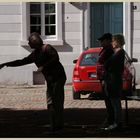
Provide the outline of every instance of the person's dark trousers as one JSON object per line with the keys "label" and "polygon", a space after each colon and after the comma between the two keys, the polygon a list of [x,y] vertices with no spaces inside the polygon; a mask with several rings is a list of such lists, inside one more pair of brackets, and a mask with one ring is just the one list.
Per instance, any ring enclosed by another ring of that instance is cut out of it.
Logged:
{"label": "person's dark trousers", "polygon": [[110,124],[108,125],[113,124],[114,120],[114,110],[112,106],[112,104],[110,100],[111,99],[106,98],[105,101],[106,108],[107,114],[107,123]]}
{"label": "person's dark trousers", "polygon": [[52,131],[56,131],[62,129],[64,126],[64,120],[63,116],[64,106],[64,87],[66,79],[64,78],[62,78],[54,82],[48,83],[47,84],[47,102],[50,118],[50,122]]}
{"label": "person's dark trousers", "polygon": [[110,99],[111,101],[112,106],[114,110],[114,122],[118,125],[122,124],[121,123],[122,116],[122,112],[121,101],[120,97],[115,97],[117,98],[112,98]]}
{"label": "person's dark trousers", "polygon": [[107,83],[106,81],[103,87],[104,95],[104,99],[107,113],[107,117],[105,121],[106,121],[108,125],[113,124],[115,116],[114,115],[114,109],[112,105],[112,103],[108,95],[107,87]]}
{"label": "person's dark trousers", "polygon": [[108,116],[108,123],[110,124],[117,123],[115,124],[119,125],[121,124],[122,114],[121,99],[118,95],[118,97],[109,97],[107,88],[107,84],[105,83],[104,89],[105,93],[105,103]]}

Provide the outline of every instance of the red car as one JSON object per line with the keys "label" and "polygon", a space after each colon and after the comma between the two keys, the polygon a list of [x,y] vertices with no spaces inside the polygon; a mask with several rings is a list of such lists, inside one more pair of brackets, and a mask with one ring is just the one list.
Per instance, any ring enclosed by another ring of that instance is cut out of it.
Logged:
{"label": "red car", "polygon": [[[102,87],[100,81],[97,77],[97,64],[99,56],[99,52],[100,52],[102,48],[98,47],[99,48],[90,48],[82,52],[78,59],[74,60],[73,63],[75,63],[74,69],[73,72],[72,82],[73,94],[73,99],[80,99],[80,95],[82,94],[95,93],[102,93]],[[133,89],[134,90],[135,88],[135,69],[132,62],[137,62],[137,60],[136,58],[130,59],[126,52],[125,57],[125,67],[123,77],[123,90],[124,95],[131,95]]]}

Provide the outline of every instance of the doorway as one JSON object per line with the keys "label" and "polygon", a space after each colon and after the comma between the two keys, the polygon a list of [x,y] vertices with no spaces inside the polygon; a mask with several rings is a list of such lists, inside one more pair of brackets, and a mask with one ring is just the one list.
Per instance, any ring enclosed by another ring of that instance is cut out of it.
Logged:
{"label": "doorway", "polygon": [[97,39],[105,33],[109,32],[113,34],[116,33],[123,33],[123,3],[118,2],[114,2],[110,3],[109,2],[103,3],[104,2],[96,3],[97,2],[93,3],[94,2],[90,3],[90,36],[91,37],[90,40],[91,47],[98,47],[99,45]]}

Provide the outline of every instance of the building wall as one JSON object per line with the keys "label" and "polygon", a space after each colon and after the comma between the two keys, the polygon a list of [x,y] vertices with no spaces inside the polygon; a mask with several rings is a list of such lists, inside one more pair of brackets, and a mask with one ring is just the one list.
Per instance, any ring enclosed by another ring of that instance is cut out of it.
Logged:
{"label": "building wall", "polygon": [[[1,47],[0,56],[0,63],[1,63],[18,59],[20,59],[26,56],[30,53],[27,49],[27,48],[20,45],[20,43],[22,36],[22,5],[20,2],[11,2],[6,3],[2,2],[0,4],[0,49]],[[57,46],[55,47],[58,52],[60,56],[60,60],[64,66],[67,76],[67,83],[71,82],[71,79],[73,67],[73,60],[77,58],[82,50],[81,47],[81,20],[82,22],[81,15],[81,9],[79,8],[79,4],[74,5],[70,3],[63,3],[62,9],[63,13],[63,33],[64,45],[62,46]],[[37,67],[33,64],[28,65],[19,67],[6,67],[0,70],[0,84],[27,84],[32,85],[33,83],[33,71],[37,71]]]}
{"label": "building wall", "polygon": [[[67,76],[67,83],[71,82],[72,73],[74,65],[72,60],[76,59],[83,50],[87,45],[89,43],[88,32],[86,32],[88,28],[86,22],[84,25],[83,21],[84,19],[87,23],[87,16],[83,17],[83,8],[85,12],[84,15],[87,11],[87,6],[86,4],[82,5],[81,3],[63,3],[62,7],[62,11],[63,15],[62,14],[63,21],[62,25],[63,31],[63,35],[64,45],[62,46],[57,46],[55,47],[59,54],[60,58],[60,60],[64,66]],[[20,43],[22,36],[22,4],[19,2],[1,2],[0,5],[0,50],[1,48],[0,55],[0,63],[22,58],[26,56],[30,53],[27,49],[27,48],[22,47]],[[29,84],[29,85],[33,84],[33,71],[37,71],[37,67],[33,64],[12,68],[10,67],[1,69],[0,72],[0,84]],[[132,47],[131,45],[133,57],[139,58],[138,59],[139,63],[135,63],[136,71],[137,81],[140,81],[140,71],[139,73],[140,65],[140,3],[138,2],[133,3],[132,15],[131,20],[132,18],[132,28],[130,32],[131,32],[132,42]],[[86,38],[87,38],[84,45],[83,39],[85,39]],[[82,34],[85,35],[83,38]]]}
{"label": "building wall", "polygon": [[[1,48],[0,55],[0,63],[2,63],[13,60],[22,58],[29,54],[29,53],[27,50],[20,46],[21,34],[21,17],[22,19],[21,10],[21,3],[17,2],[11,2],[4,3],[6,2],[1,2],[0,5],[0,50]],[[1,69],[0,72],[0,84],[27,84],[27,83],[31,84],[32,82],[32,72],[36,67],[32,65],[29,65],[25,66],[12,68],[10,67]]]}
{"label": "building wall", "polygon": [[82,30],[82,22],[81,13],[80,4],[76,4],[76,5],[69,3],[63,3],[63,32],[64,46],[60,47],[57,46],[56,49],[58,50],[60,57],[61,61],[65,68],[67,76],[67,81],[68,83],[71,82],[73,67],[74,66],[73,61],[75,58],[76,60],[79,55],[81,51],[82,53],[82,36],[81,38]]}
{"label": "building wall", "polygon": [[140,66],[140,2],[136,2],[132,3],[132,33],[131,31],[132,37],[132,56],[138,59],[138,61],[139,62],[135,63],[136,71],[136,79],[139,84],[140,82],[140,70],[139,72]]}

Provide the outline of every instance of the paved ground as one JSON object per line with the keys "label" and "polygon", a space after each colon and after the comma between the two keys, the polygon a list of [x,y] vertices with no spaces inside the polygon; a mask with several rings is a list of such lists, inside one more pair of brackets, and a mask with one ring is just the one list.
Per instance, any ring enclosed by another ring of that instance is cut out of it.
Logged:
{"label": "paved ground", "polygon": [[123,126],[122,130],[117,132],[111,132],[105,133],[99,129],[105,117],[105,106],[103,100],[88,100],[88,95],[83,95],[80,100],[72,100],[72,94],[71,85],[67,85],[65,88],[65,109],[64,113],[65,121],[65,128],[63,134],[56,134],[54,135],[48,134],[49,128],[49,115],[47,110],[46,101],[46,94],[45,96],[46,87],[44,86],[4,86],[0,86],[0,137],[3,138],[8,137],[13,138],[17,137],[28,138],[26,137],[35,138],[41,137],[43,138],[50,137],[54,137],[58,138],[61,137],[72,138],[78,137],[83,138],[94,137],[92,138],[99,137],[126,137],[124,138],[133,137],[140,137],[139,129],[140,127],[140,101],[128,101],[129,111],[129,122],[127,125],[125,122],[125,101],[122,101],[123,113],[123,119],[122,117]]}

